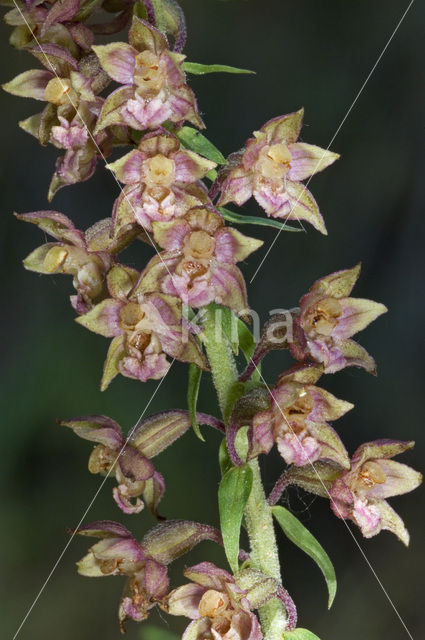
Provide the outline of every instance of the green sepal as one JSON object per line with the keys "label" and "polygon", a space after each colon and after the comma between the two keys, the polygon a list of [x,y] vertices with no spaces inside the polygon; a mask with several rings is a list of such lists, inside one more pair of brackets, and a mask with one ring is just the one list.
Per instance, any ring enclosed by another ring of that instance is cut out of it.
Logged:
{"label": "green sepal", "polygon": [[202,370],[195,364],[191,363],[189,367],[189,374],[187,396],[188,407],[193,429],[196,435],[201,441],[206,442],[200,430],[196,415],[198,394],[202,375]]}
{"label": "green sepal", "polygon": [[186,72],[198,75],[202,75],[212,73],[220,73],[243,74],[254,74],[257,72],[250,70],[238,68],[231,66],[218,64],[204,65],[206,64],[187,62],[183,62],[182,66],[182,70]]}
{"label": "green sepal", "polygon": [[219,509],[222,535],[226,556],[232,571],[235,573],[239,570],[238,558],[239,554],[239,541],[243,515],[245,507],[251,492],[253,478],[252,469],[247,465],[237,467],[233,467],[226,472],[220,483],[218,493]]}
{"label": "green sepal", "polygon": [[197,130],[188,126],[184,126],[174,132],[179,139],[183,146],[218,164],[226,164],[226,160],[222,153],[202,134]]}
{"label": "green sepal", "polygon": [[[282,506],[276,506],[272,508],[273,514],[287,537],[292,542],[302,550],[314,560],[322,572],[326,581],[329,595],[328,604],[328,608],[331,607],[335,597],[337,585],[335,571],[332,563],[329,557],[323,548],[317,540],[295,516],[288,510]],[[317,637],[312,635],[313,638]]]}
{"label": "green sepal", "polygon": [[272,227],[282,231],[299,232],[304,230],[301,228],[295,227],[288,225],[284,222],[273,219],[256,216],[248,216],[236,213],[220,206],[218,209],[225,219],[226,220],[234,224],[253,224],[255,225]]}

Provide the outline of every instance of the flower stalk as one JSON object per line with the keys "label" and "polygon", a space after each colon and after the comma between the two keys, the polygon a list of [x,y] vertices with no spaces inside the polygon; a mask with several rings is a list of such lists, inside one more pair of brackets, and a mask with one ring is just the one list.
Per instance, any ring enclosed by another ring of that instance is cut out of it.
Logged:
{"label": "flower stalk", "polygon": [[[245,521],[250,543],[250,567],[258,570],[276,580],[281,584],[281,577],[280,564],[274,528],[271,508],[268,503],[264,492],[258,460],[254,459],[249,462],[253,477],[252,488],[245,510]],[[229,343],[215,319],[219,315],[214,313],[214,308],[210,306],[206,311],[204,329],[205,345],[223,417],[226,422],[235,403],[242,393],[243,385],[237,381],[238,373]],[[275,597],[259,609],[262,631],[266,640],[276,640],[281,639],[286,626],[287,614],[281,601]]]}

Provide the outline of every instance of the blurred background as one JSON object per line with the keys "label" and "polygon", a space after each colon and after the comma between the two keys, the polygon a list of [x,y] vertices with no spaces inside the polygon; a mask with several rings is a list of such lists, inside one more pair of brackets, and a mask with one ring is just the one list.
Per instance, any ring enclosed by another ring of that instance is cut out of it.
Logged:
{"label": "blurred background", "polygon": [[[308,233],[282,233],[250,288],[250,304],[266,320],[269,309],[293,306],[316,278],[362,261],[363,272],[355,294],[384,302],[390,311],[361,335],[360,342],[377,358],[379,378],[353,368],[326,379],[326,388],[357,406],[336,425],[351,453],[363,441],[385,437],[417,440],[416,450],[404,455],[403,461],[423,471],[424,445],[424,224],[423,209],[424,129],[423,41],[425,5],[415,2],[331,147],[343,157],[333,166],[309,184],[325,216],[329,236],[324,238],[306,225]],[[18,222],[11,213],[48,208],[46,194],[57,153],[53,148],[43,149],[17,126],[17,121],[39,111],[37,103],[0,93],[2,148],[0,156],[2,289],[1,452],[2,524],[0,534],[2,637],[11,639],[68,539],[67,529],[77,524],[101,480],[86,471],[91,445],[56,425],[56,418],[101,412],[118,420],[126,432],[136,421],[156,386],[117,378],[105,394],[97,389],[108,341],[75,325],[67,297],[72,293],[71,278],[38,276],[23,270],[21,260],[44,240],[37,228]],[[192,78],[209,137],[226,154],[240,147],[252,132],[273,116],[306,107],[302,140],[326,148],[408,4],[399,0],[342,2],[331,0],[263,0],[183,0],[190,35],[186,51],[189,61],[228,64],[256,70],[256,76],[212,75]],[[326,501],[292,490],[286,500],[299,518],[319,539],[334,561],[340,586],[333,608],[328,612],[326,589],[319,570],[304,554],[281,537],[284,583],[298,605],[300,625],[315,632],[322,640],[399,639],[409,637],[344,524],[333,516]],[[22,639],[117,640],[120,636],[115,616],[123,579],[88,580],[76,575],[75,562],[87,551],[88,539],[74,539],[18,636]],[[362,540],[357,529],[353,532],[414,639],[424,637],[423,599],[419,596],[424,567],[423,488],[391,502],[404,518],[413,540],[408,551],[387,531],[372,540]],[[168,516],[217,524],[218,436],[208,430],[204,445],[190,432],[156,461],[169,486],[161,510]],[[90,182],[61,190],[50,207],[66,214],[84,228],[109,214],[118,186],[101,165]],[[139,537],[154,523],[147,513],[125,518],[111,499],[112,480],[106,484],[86,519],[119,519]],[[185,405],[186,367],[176,362],[149,408],[149,412]],[[1,82],[35,65],[29,55],[8,46],[9,27],[0,25]],[[174,585],[180,584],[183,565],[209,559],[225,565],[224,554],[210,543],[205,543],[173,566]],[[241,267],[247,279],[252,278],[276,231],[250,228],[265,240],[265,246]],[[290,363],[288,357],[277,351],[263,365],[270,382]],[[205,375],[199,407],[206,411],[216,412],[214,393]],[[264,471],[268,490],[282,469],[279,456],[270,456]],[[133,260],[141,268],[152,252],[142,245]],[[129,623],[128,638],[143,638],[142,627]],[[168,631],[181,631],[183,620],[168,618]],[[260,213],[255,203],[248,203],[246,213]],[[163,625],[156,612],[149,622]]]}

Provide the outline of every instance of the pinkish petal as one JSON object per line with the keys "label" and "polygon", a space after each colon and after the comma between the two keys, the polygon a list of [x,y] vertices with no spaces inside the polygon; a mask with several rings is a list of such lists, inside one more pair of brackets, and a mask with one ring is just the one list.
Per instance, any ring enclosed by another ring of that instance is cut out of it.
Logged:
{"label": "pinkish petal", "polygon": [[186,220],[182,219],[168,222],[159,222],[153,221],[152,225],[154,233],[154,238],[160,247],[169,251],[181,251],[183,247],[185,237],[190,233],[191,229]]}
{"label": "pinkish petal", "polygon": [[185,616],[194,619],[196,619],[200,617],[198,610],[199,603],[206,590],[205,587],[192,582],[176,589],[171,592],[167,601],[167,612],[172,615]]}
{"label": "pinkish petal", "polygon": [[105,337],[112,337],[117,336],[122,333],[120,326],[120,313],[123,303],[119,301],[110,298],[102,301],[87,313],[75,319],[77,322],[88,329]]}
{"label": "pinkish petal", "polygon": [[300,183],[287,180],[286,187],[290,202],[290,214],[289,219],[296,220],[304,220],[311,224],[316,229],[326,236],[327,234],[326,227],[318,206],[314,198],[304,185]]}
{"label": "pinkish petal", "polygon": [[64,149],[76,149],[84,146],[88,140],[88,133],[86,129],[77,125],[71,125],[65,121],[61,126],[53,126],[51,132],[51,142]]}
{"label": "pinkish petal", "polygon": [[253,174],[244,170],[241,166],[232,170],[221,186],[221,195],[218,201],[218,206],[222,206],[230,202],[233,202],[240,206],[244,204],[253,195]]}
{"label": "pinkish petal", "polygon": [[205,306],[214,300],[215,291],[211,284],[211,274],[208,273],[191,281],[189,276],[184,272],[181,277],[174,273],[164,278],[162,286],[163,291],[171,295],[176,295],[181,298],[183,303],[193,307],[200,307]]}
{"label": "pinkish petal", "polygon": [[132,46],[126,43],[119,42],[115,42],[104,45],[93,46],[93,50],[98,58],[102,67],[111,78],[121,84],[132,84],[135,65],[135,59],[138,53]]}
{"label": "pinkish petal", "polygon": [[123,513],[128,514],[136,514],[141,512],[144,508],[144,504],[142,500],[138,497],[135,498],[127,496],[123,490],[123,489],[127,489],[125,485],[119,485],[118,487],[114,487],[112,492],[114,500]]}
{"label": "pinkish petal", "polygon": [[121,454],[118,462],[124,477],[129,479],[134,482],[143,481],[152,477],[155,471],[153,463],[149,459],[144,456],[135,448],[128,443]]}
{"label": "pinkish petal", "polygon": [[112,171],[117,179],[124,184],[132,184],[136,183],[139,184],[141,180],[141,169],[144,158],[144,155],[135,149],[116,161],[107,165],[107,168]]}
{"label": "pinkish petal", "polygon": [[66,216],[56,211],[37,211],[23,214],[15,214],[18,219],[34,223],[43,231],[63,242],[70,243],[76,246],[85,248],[86,245],[83,232],[76,229],[72,221]]}
{"label": "pinkish petal", "polygon": [[325,423],[321,424],[307,420],[306,425],[308,433],[320,444],[320,459],[328,460],[332,461],[346,469],[350,469],[350,461],[346,450],[340,438],[334,429]]}
{"label": "pinkish petal", "polygon": [[226,571],[217,567],[212,562],[201,562],[201,563],[185,569],[184,574],[188,579],[207,589],[223,590],[223,585],[227,583],[234,584],[234,578]]}
{"label": "pinkish petal", "polygon": [[352,519],[359,527],[364,537],[368,538],[372,537],[380,532],[382,528],[380,511],[377,505],[371,504],[365,499],[355,499],[352,514]]}
{"label": "pinkish petal", "polygon": [[349,338],[356,333],[362,330],[378,317],[387,311],[387,308],[382,304],[370,300],[355,298],[339,298],[342,309],[342,314],[338,321],[338,323],[332,333],[332,337],[337,340],[341,340]]}
{"label": "pinkish petal", "polygon": [[288,179],[296,182],[301,181],[323,170],[329,166],[339,158],[339,154],[334,153],[316,146],[304,143],[295,143],[288,146],[292,158],[290,164],[290,169],[287,175]]}
{"label": "pinkish petal", "polygon": [[354,407],[354,405],[343,400],[340,400],[327,391],[319,387],[309,385],[308,390],[314,401],[314,406],[308,417],[310,421],[321,422],[332,421],[338,419]]}
{"label": "pinkish petal", "polygon": [[129,99],[121,111],[121,115],[125,123],[138,130],[142,129],[158,127],[171,117],[172,113],[172,108],[168,100],[161,94],[148,101],[140,97],[136,94],[133,99]]}
{"label": "pinkish petal", "polygon": [[224,263],[220,264],[215,261],[211,266],[211,285],[213,289],[215,297],[215,301],[219,304],[229,307],[237,312],[242,311],[247,309],[247,297],[245,280],[241,272],[236,266]]}
{"label": "pinkish petal", "polygon": [[206,159],[194,152],[186,150],[183,150],[176,153],[173,157],[175,163],[176,179],[177,182],[188,183],[193,183],[200,179],[204,178],[206,174],[217,166],[216,163]]}
{"label": "pinkish petal", "polygon": [[[225,262],[236,262],[243,261],[252,253],[257,250],[263,245],[263,241],[244,235],[236,229],[228,227],[218,231],[216,235],[216,240],[217,244],[216,249],[216,254],[219,261],[223,260]],[[232,259],[230,259],[230,252],[232,252]],[[219,250],[222,255],[221,259],[219,255]],[[231,236],[232,240],[228,237],[227,233]],[[225,245],[219,248],[219,244]]]}
{"label": "pinkish petal", "polygon": [[92,441],[100,443],[111,449],[118,449],[122,445],[124,441],[121,428],[113,419],[100,415],[89,415],[62,421],[58,424],[69,427],[73,430],[75,434],[82,438]]}
{"label": "pinkish petal", "polygon": [[313,463],[320,458],[320,453],[321,449],[320,445],[316,439],[310,436],[299,436],[294,433],[287,433],[282,437],[277,438],[277,446],[280,454],[287,464],[293,464],[297,466],[302,466]]}
{"label": "pinkish petal", "polygon": [[141,362],[133,357],[124,357],[120,362],[119,367],[121,374],[127,377],[137,379],[143,382],[145,382],[150,379],[158,380],[165,376],[171,366],[164,354],[150,354],[145,356]]}
{"label": "pinkish petal", "polygon": [[97,521],[80,526],[76,532],[80,535],[102,538],[120,537],[127,538],[132,538],[131,532],[121,524],[113,521],[106,520],[102,521]]}
{"label": "pinkish petal", "polygon": [[404,494],[413,490],[421,484],[422,480],[422,475],[406,465],[392,460],[381,459],[374,461],[385,474],[385,482],[381,484],[376,484],[367,491],[367,495],[368,499],[384,499],[392,496]]}
{"label": "pinkish petal", "polygon": [[253,194],[258,203],[268,215],[286,220],[291,219],[296,219],[296,217],[292,215],[292,208],[289,194],[286,191],[283,184],[277,185],[273,182],[264,178],[254,183]]}
{"label": "pinkish petal", "polygon": [[31,98],[42,101],[45,100],[44,95],[46,86],[53,76],[52,72],[39,69],[34,70],[29,70],[20,74],[9,82],[2,85],[2,88],[7,92],[15,96]]}
{"label": "pinkish petal", "polygon": [[123,114],[128,103],[132,101],[134,97],[134,87],[130,86],[123,86],[112,92],[105,100],[94,131],[95,135],[107,127],[113,125],[121,125],[128,124]]}
{"label": "pinkish petal", "polygon": [[144,586],[147,593],[153,598],[161,598],[165,596],[169,589],[169,580],[167,567],[161,563],[149,558],[146,562],[143,576],[144,580]]}

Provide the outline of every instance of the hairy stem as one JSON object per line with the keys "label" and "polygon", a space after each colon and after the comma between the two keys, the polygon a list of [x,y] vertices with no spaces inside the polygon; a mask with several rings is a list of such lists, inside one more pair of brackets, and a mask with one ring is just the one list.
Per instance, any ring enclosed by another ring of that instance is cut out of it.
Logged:
{"label": "hairy stem", "polygon": [[221,320],[221,315],[216,313],[214,307],[207,307],[204,319],[204,328],[203,337],[211,369],[214,384],[217,392],[220,408],[226,424],[234,404],[241,395],[243,390],[243,385],[237,381],[238,374],[232,352],[228,341],[222,331],[221,322],[216,322],[217,318]]}
{"label": "hairy stem", "polygon": [[[249,464],[253,473],[253,483],[251,493],[245,509],[245,520],[251,548],[251,566],[274,578],[280,583],[282,578],[271,509],[267,502],[262,483],[258,460],[254,459]],[[287,620],[287,614],[281,601],[275,598],[261,608],[259,612],[264,636],[268,640],[282,640]]]}
{"label": "hairy stem", "polygon": [[[280,566],[272,516],[271,508],[267,502],[262,483],[259,465],[257,460],[252,460],[249,464],[253,473],[253,482],[251,494],[248,500],[245,512],[245,516],[251,551],[251,566],[257,569],[281,582]],[[204,327],[204,339],[221,410],[226,423],[235,402],[243,392],[243,386],[237,380],[238,373],[230,346],[227,339],[222,332],[221,326],[216,326],[214,308],[207,308]],[[281,601],[275,598],[259,609],[263,634],[266,640],[282,640],[287,620],[287,613]]]}

